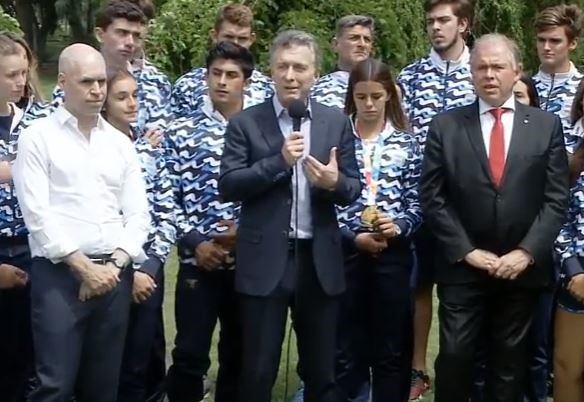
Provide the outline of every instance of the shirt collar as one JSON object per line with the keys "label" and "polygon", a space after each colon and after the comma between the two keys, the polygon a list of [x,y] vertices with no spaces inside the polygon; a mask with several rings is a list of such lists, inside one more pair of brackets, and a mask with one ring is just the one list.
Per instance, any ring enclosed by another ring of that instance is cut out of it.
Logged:
{"label": "shirt collar", "polygon": [[[275,113],[278,119],[281,118],[284,114],[284,116],[288,116],[287,110],[283,106],[280,102],[276,94],[274,94],[273,99],[273,104]],[[312,107],[310,100],[308,100],[307,109],[307,117],[311,119],[312,113],[311,109]]]}
{"label": "shirt collar", "polygon": [[[67,125],[71,125],[76,129],[78,129],[78,119],[74,116],[66,109],[64,105],[60,105],[57,109],[54,114],[55,118],[56,118],[58,123],[63,126]],[[97,128],[101,130],[105,129],[105,121],[101,115],[98,115],[97,125],[93,129]]]}
{"label": "shirt collar", "polygon": [[[217,110],[215,108],[209,96],[204,94],[203,99],[203,104],[201,108],[202,112],[208,117],[224,124],[228,123],[227,119]],[[245,95],[243,98],[243,110],[248,107],[250,102],[248,98]]]}
{"label": "shirt collar", "polygon": [[[489,112],[491,109],[495,109],[497,108],[489,104],[482,99],[478,97],[479,107],[479,114],[482,115]],[[516,107],[515,106],[515,98],[513,94],[499,107],[506,109],[511,109],[509,110],[515,111]]]}

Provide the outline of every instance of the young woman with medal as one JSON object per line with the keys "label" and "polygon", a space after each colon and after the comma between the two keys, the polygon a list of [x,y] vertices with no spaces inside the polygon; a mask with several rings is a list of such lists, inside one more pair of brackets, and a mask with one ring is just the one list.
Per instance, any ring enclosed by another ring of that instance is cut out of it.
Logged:
{"label": "young woman with medal", "polygon": [[421,152],[415,138],[407,132],[407,123],[401,107],[398,93],[389,66],[379,61],[368,59],[356,65],[350,75],[345,111],[350,117],[354,127],[356,156],[360,169],[363,188],[361,197],[351,205],[339,211],[339,221],[342,228],[348,289],[346,293],[341,314],[338,371],[337,380],[346,393],[347,401],[358,393],[364,382],[372,382],[372,402],[406,402],[409,396],[412,344],[412,293],[410,285],[410,275],[413,263],[412,235],[421,223],[422,215],[418,197],[418,182],[421,166]]}

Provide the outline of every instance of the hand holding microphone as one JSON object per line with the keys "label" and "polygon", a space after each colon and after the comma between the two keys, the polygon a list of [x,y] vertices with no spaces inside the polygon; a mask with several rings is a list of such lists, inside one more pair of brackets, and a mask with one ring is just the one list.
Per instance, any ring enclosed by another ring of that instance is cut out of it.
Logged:
{"label": "hand holding microphone", "polygon": [[282,150],[282,154],[284,157],[288,165],[292,167],[303,156],[304,150],[304,138],[300,132],[292,132],[285,140]]}
{"label": "hand holding microphone", "polygon": [[288,107],[288,114],[292,120],[293,124],[292,132],[285,140],[282,150],[282,154],[287,163],[290,167],[294,166],[299,159],[304,155],[304,138],[301,132],[301,119],[306,116],[307,110],[306,104],[301,99],[296,99],[291,101]]}

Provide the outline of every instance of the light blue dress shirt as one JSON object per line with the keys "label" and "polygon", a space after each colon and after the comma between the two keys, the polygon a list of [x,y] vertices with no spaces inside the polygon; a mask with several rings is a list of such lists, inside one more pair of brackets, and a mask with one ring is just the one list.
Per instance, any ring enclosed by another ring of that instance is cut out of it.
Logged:
{"label": "light blue dress shirt", "polygon": [[[291,207],[290,238],[307,239],[312,239],[312,221],[310,191],[310,184],[306,176],[302,167],[302,161],[310,152],[311,110],[310,103],[308,101],[307,116],[302,118],[300,131],[304,138],[304,157],[298,160],[293,170],[292,182],[293,198]],[[273,102],[274,108],[281,132],[286,139],[292,132],[293,128],[293,122],[286,109],[282,106],[277,96],[273,96]],[[296,212],[298,212],[298,217],[296,220]],[[299,224],[296,228],[296,222]]]}

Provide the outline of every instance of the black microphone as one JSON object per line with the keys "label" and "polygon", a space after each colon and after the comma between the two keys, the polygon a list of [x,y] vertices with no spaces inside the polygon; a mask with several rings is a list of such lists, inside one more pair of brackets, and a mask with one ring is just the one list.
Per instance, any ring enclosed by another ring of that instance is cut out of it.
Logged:
{"label": "black microphone", "polygon": [[295,99],[290,102],[288,109],[288,115],[292,118],[293,124],[293,132],[297,132],[300,131],[301,123],[301,119],[306,116],[307,110],[307,106],[304,101],[299,99]]}

